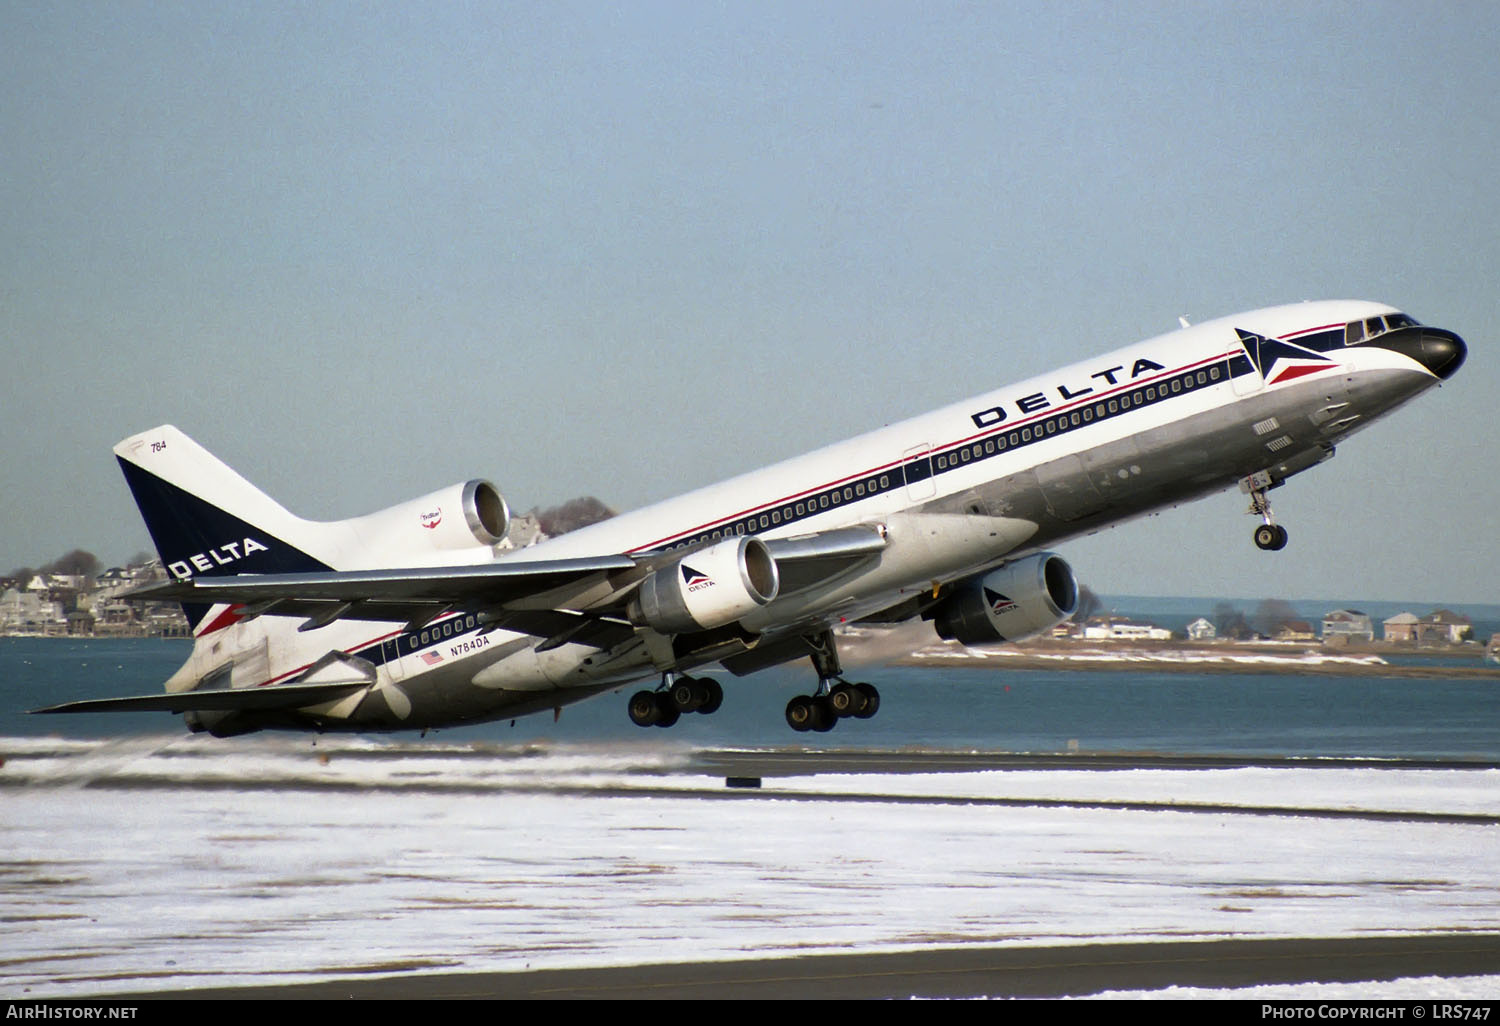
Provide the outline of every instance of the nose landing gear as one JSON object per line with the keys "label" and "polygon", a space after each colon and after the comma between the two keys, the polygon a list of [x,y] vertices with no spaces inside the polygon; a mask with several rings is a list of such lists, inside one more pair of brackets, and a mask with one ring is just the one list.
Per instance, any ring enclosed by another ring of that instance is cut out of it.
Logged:
{"label": "nose landing gear", "polygon": [[1289,535],[1285,528],[1275,523],[1274,516],[1266,493],[1272,485],[1272,477],[1264,471],[1240,480],[1240,488],[1250,496],[1249,514],[1261,517],[1263,524],[1255,529],[1253,536],[1256,547],[1268,551],[1278,551],[1286,547]]}

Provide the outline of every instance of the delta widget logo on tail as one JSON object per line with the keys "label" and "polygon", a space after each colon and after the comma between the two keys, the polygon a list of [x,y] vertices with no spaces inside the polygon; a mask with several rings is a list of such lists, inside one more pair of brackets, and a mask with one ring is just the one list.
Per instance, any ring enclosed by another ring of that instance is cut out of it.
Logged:
{"label": "delta widget logo on tail", "polygon": [[1269,338],[1241,329],[1236,329],[1241,344],[1248,358],[1268,386],[1277,384],[1335,368],[1337,364],[1329,358],[1315,351],[1278,339]]}

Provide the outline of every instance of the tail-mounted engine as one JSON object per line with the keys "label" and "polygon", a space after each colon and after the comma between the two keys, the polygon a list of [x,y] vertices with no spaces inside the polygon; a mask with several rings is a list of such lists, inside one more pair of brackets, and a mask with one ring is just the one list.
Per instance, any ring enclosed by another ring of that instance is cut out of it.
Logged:
{"label": "tail-mounted engine", "polygon": [[645,579],[629,605],[628,614],[632,622],[668,634],[705,630],[730,624],[775,599],[779,588],[779,573],[775,562],[764,543],[752,536],[730,538],[686,555]]}
{"label": "tail-mounted engine", "polygon": [[389,558],[400,558],[398,554],[409,554],[410,558],[419,559],[423,554],[471,549],[477,546],[492,546],[504,538],[509,526],[509,509],[503,497],[491,482],[477,479],[449,487],[349,522],[359,534],[364,550],[385,554]]}
{"label": "tail-mounted engine", "polygon": [[1072,568],[1056,553],[1044,552],[1011,563],[982,577],[970,580],[929,614],[939,636],[966,645],[1022,640],[1046,631],[1070,618],[1077,609],[1078,589]]}

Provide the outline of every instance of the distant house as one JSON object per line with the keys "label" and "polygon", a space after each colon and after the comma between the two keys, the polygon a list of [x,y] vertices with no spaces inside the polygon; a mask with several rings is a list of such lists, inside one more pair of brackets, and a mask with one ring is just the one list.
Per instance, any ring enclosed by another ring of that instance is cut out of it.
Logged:
{"label": "distant house", "polygon": [[1374,629],[1370,616],[1358,610],[1341,609],[1326,614],[1322,622],[1322,638],[1325,643],[1341,639],[1345,642],[1356,641],[1370,642],[1374,640]]}
{"label": "distant house", "polygon": [[1189,640],[1196,642],[1215,640],[1217,631],[1213,623],[1206,618],[1200,617],[1187,625],[1186,632]]}
{"label": "distant house", "polygon": [[1170,640],[1172,634],[1169,630],[1146,623],[1137,623],[1105,616],[1091,619],[1085,627],[1083,637],[1087,640]]}
{"label": "distant house", "polygon": [[1316,636],[1311,625],[1304,621],[1287,621],[1277,628],[1274,638],[1279,641],[1310,641],[1315,640]]}
{"label": "distant house", "polygon": [[60,603],[50,600],[45,591],[27,591],[11,588],[0,597],[0,633],[61,633],[66,623]]}
{"label": "distant house", "polygon": [[1417,627],[1418,643],[1457,643],[1463,640],[1466,632],[1472,633],[1472,622],[1470,618],[1447,609],[1440,609],[1421,618]]}
{"label": "distant house", "polygon": [[1390,642],[1410,643],[1417,640],[1416,628],[1419,621],[1415,615],[1405,611],[1383,621],[1383,640]]}

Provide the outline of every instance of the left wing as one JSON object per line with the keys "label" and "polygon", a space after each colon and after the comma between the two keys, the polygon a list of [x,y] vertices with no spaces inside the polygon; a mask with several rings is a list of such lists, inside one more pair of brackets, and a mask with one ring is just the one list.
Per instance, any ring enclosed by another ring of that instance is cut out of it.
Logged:
{"label": "left wing", "polygon": [[[239,620],[268,614],[306,618],[301,630],[311,630],[342,619],[407,623],[417,627],[454,608],[480,611],[491,625],[547,639],[549,644],[576,642],[607,649],[635,633],[629,622],[609,616],[647,576],[680,561],[692,548],[642,556],[614,555],[554,560],[506,560],[469,566],[218,576],[152,584],[128,594],[130,600],[239,605]],[[887,543],[882,526],[860,526],[765,542],[782,575],[782,593],[796,592],[837,576],[878,555]]]}
{"label": "left wing", "polygon": [[505,561],[469,566],[226,576],[190,579],[146,586],[129,594],[130,600],[243,605],[242,618],[268,614],[308,617],[306,630],[342,619],[423,623],[452,608],[486,609],[519,608],[587,608],[610,601],[637,585],[646,573],[640,562],[625,555],[546,561]]}

